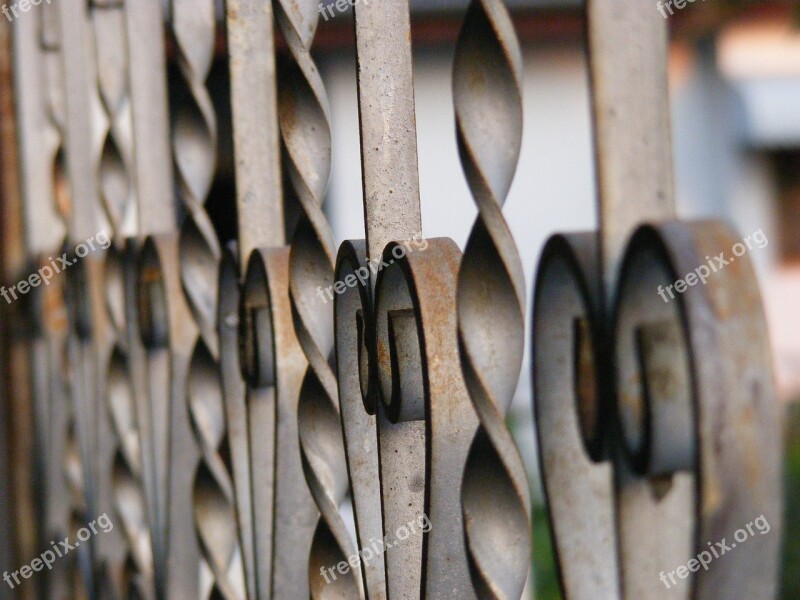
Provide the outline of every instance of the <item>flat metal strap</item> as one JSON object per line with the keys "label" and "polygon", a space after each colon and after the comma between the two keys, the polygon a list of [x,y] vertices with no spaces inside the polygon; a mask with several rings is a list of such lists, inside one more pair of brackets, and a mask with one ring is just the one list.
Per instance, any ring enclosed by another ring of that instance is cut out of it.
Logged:
{"label": "flat metal strap", "polygon": [[[358,4],[355,9],[358,75],[358,88],[366,244],[366,260],[379,265],[385,247],[390,241],[422,237],[413,85],[409,5],[407,0],[384,0],[380,2]],[[419,516],[425,509],[425,485],[408,486],[408,481],[425,482],[425,419],[391,423],[380,400],[376,399],[376,424],[378,431],[381,479],[371,483],[381,488],[384,535],[390,536],[398,529]],[[386,591],[390,597],[417,597],[422,591],[422,539],[416,539],[402,548],[385,551]],[[352,448],[350,454],[369,450],[365,448]],[[377,279],[372,275],[369,286],[375,287]],[[380,590],[380,577],[371,584]],[[356,323],[351,322],[345,326],[355,327]]]}
{"label": "flat metal strap", "polygon": [[[158,0],[125,0],[129,58],[131,109],[132,113],[134,145],[135,184],[137,191],[139,230],[141,236],[175,230],[177,219],[173,183],[167,89],[166,54],[164,43],[164,18],[162,2]],[[144,44],[138,40],[148,40]]]}
{"label": "flat metal strap", "polygon": [[422,233],[412,69],[410,20],[407,0],[383,0],[379,2],[358,4],[355,11],[358,75],[358,88],[364,195],[365,225],[369,259],[379,258],[388,242],[414,238]]}
{"label": "flat metal strap", "polygon": [[164,424],[161,417],[163,408],[158,405],[159,395],[152,395],[148,383],[152,377],[160,381],[159,374],[149,370],[146,352],[140,333],[139,306],[138,257],[144,238],[149,235],[175,231],[177,226],[176,200],[174,196],[168,107],[163,4],[157,0],[125,0],[125,22],[128,44],[129,90],[133,140],[132,169],[133,186],[136,191],[138,240],[129,240],[124,259],[128,357],[127,364],[135,409],[136,432],[140,448],[141,472],[140,483],[146,504],[146,522],[152,560],[152,576],[142,575],[143,581],[138,583],[140,590],[164,593],[166,562],[166,549],[164,505],[164,486],[160,478],[164,465],[159,450],[164,448],[166,440],[156,439]]}
{"label": "flat metal strap", "polygon": [[230,58],[231,97],[237,197],[238,239],[241,266],[243,271],[253,248],[267,246],[281,246],[284,242],[283,196],[277,112],[276,71],[272,5],[262,0],[233,0],[227,3],[227,33]]}
{"label": "flat metal strap", "polygon": [[[70,312],[69,359],[73,375],[71,384],[72,418],[71,436],[76,434],[77,440],[68,439],[68,447],[77,447],[81,452],[71,455],[73,460],[80,456],[81,480],[75,476],[76,464],[66,465],[74,492],[80,500],[74,508],[73,527],[98,514],[101,481],[98,458],[102,438],[99,434],[102,372],[98,365],[102,359],[106,332],[105,313],[103,304],[102,257],[97,253],[91,253],[71,266],[66,278]],[[73,248],[91,239],[105,226],[99,197],[94,136],[98,135],[101,116],[99,101],[96,94],[96,67],[92,58],[90,27],[87,4],[69,0],[59,6],[58,17],[64,80],[65,117],[64,145],[71,211],[68,224],[68,241]],[[105,586],[107,570],[102,558],[101,543],[91,542],[85,552],[88,562],[82,562],[89,596]]]}
{"label": "flat metal strap", "polygon": [[[65,234],[65,226],[54,200],[53,170],[47,168],[53,163],[61,141],[60,124],[51,119],[47,104],[51,96],[46,69],[44,51],[39,42],[37,29],[42,28],[43,8],[34,7],[32,18],[15,20],[13,37],[15,64],[14,80],[15,84],[17,130],[22,181],[20,188],[23,204],[24,231],[27,249],[30,255],[50,254],[61,244]],[[53,93],[62,93],[55,84]]]}
{"label": "flat metal strap", "polygon": [[94,153],[92,133],[97,131],[97,121],[99,110],[95,89],[96,73],[89,42],[91,38],[86,4],[75,0],[68,0],[58,12],[59,17],[65,92],[65,130],[64,141],[67,171],[72,201],[68,235],[71,242],[76,245],[94,236],[103,222],[97,217],[99,204],[97,172],[93,160]]}
{"label": "flat metal strap", "polygon": [[675,215],[667,69],[667,28],[663,18],[650,4],[636,0],[589,0],[587,4],[589,57],[595,132],[595,151],[599,197],[599,212],[604,275],[604,283],[612,289],[625,244],[634,228],[643,221],[664,219]]}
{"label": "flat metal strap", "polygon": [[[230,441],[249,450],[252,519],[247,537],[252,543],[256,559],[251,567],[255,598],[309,595],[308,560],[319,515],[302,470],[298,409],[301,383],[309,365],[295,335],[289,292],[289,249],[285,244],[282,178],[278,122],[277,75],[271,4],[251,0],[228,3],[228,36],[230,48],[234,139],[237,169],[237,206],[239,222],[239,259],[245,272],[240,309],[236,316],[242,341],[242,370],[246,375],[243,401],[247,425],[234,433],[239,437]],[[229,368],[223,375],[228,381],[242,376]],[[233,407],[237,400],[230,398]]]}

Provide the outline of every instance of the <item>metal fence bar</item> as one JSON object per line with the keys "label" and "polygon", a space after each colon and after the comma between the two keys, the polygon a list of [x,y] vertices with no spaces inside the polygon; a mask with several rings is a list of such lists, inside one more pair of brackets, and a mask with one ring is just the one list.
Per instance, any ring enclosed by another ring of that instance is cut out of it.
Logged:
{"label": "metal fence bar", "polygon": [[[539,267],[534,305],[534,377],[541,462],[563,587],[572,598],[595,597],[598,588],[615,597],[771,597],[779,539],[761,540],[760,564],[769,575],[758,581],[743,575],[747,567],[728,562],[726,568],[668,580],[669,569],[707,551],[706,545],[761,514],[780,523],[778,467],[780,451],[775,443],[758,444],[763,477],[746,484],[733,464],[742,449],[725,445],[727,435],[746,441],[777,434],[776,411],[761,307],[757,296],[747,301],[723,300],[736,289],[756,289],[746,257],[740,271],[725,273],[675,299],[659,297],[676,279],[708,261],[708,254],[732,247],[736,239],[725,226],[715,222],[685,223],[674,220],[667,72],[667,36],[664,22],[638,2],[608,3],[588,2],[589,49],[599,186],[600,232],[555,236],[546,246]],[[587,542],[600,549],[590,560],[578,560]],[[750,365],[745,371],[729,369],[741,360]],[[741,426],[744,413],[752,414],[751,426]],[[753,488],[773,490],[758,497]],[[753,335],[735,339],[745,328]]]}
{"label": "metal fence bar", "polygon": [[[369,292],[361,302],[361,314],[342,315],[336,332],[354,328],[360,338],[339,353],[350,352],[349,374],[344,363],[339,365],[339,377],[344,380],[358,374],[365,397],[362,404],[349,390],[342,399],[342,410],[355,411],[345,429],[348,439],[348,453],[361,546],[366,547],[372,538],[379,539],[420,515],[425,509],[425,423],[420,419],[391,423],[381,402],[377,386],[376,311],[372,293],[376,285],[376,270],[367,265],[378,265],[384,248],[390,241],[422,237],[417,159],[415,110],[412,83],[409,6],[407,1],[394,1],[357,6],[355,13],[365,232],[366,244],[359,262],[351,259],[351,270],[366,269],[369,276]],[[366,565],[369,597],[396,596],[413,598],[422,593],[422,536],[416,536],[399,551],[378,547],[372,565]],[[378,464],[366,465],[361,454],[378,458]],[[381,502],[376,507],[374,496],[379,485]],[[415,480],[418,485],[410,486],[404,482]],[[344,407],[345,403],[356,403],[354,408]],[[378,99],[392,97],[390,104]],[[355,414],[363,422],[356,426]],[[365,408],[372,416],[361,413]],[[349,433],[347,427],[357,427]]]}
{"label": "metal fence bar", "polygon": [[235,597],[239,583],[237,576],[226,574],[239,540],[226,539],[224,544],[211,545],[203,520],[206,511],[215,511],[225,476],[216,454],[224,432],[220,424],[223,412],[222,394],[217,376],[218,342],[216,331],[216,295],[220,248],[216,233],[205,207],[215,172],[217,145],[216,117],[206,82],[213,60],[216,24],[214,3],[202,0],[176,0],[170,3],[170,24],[180,78],[177,98],[172,99],[172,143],[176,186],[180,203],[180,235],[165,238],[159,252],[164,278],[172,278],[177,270],[181,281],[166,281],[166,300],[172,307],[170,317],[170,400],[167,466],[169,489],[167,504],[167,596],[172,597]]}
{"label": "metal fence bar", "polygon": [[470,397],[481,424],[472,444],[464,472],[462,495],[465,529],[471,568],[472,584],[479,597],[521,597],[531,561],[529,485],[522,460],[504,420],[517,386],[524,348],[524,279],[521,261],[501,210],[516,170],[522,138],[521,55],[511,19],[502,1],[472,1],[456,47],[453,81],[457,131],[462,163],[479,213],[465,247],[459,273],[457,300],[461,363]]}
{"label": "metal fence bar", "polygon": [[165,378],[166,349],[158,344],[145,348],[140,329],[138,259],[143,240],[149,235],[168,233],[176,228],[177,220],[171,168],[164,19],[161,2],[150,0],[126,0],[126,31],[128,44],[131,114],[133,138],[133,174],[138,216],[138,239],[127,240],[123,269],[125,273],[125,306],[128,348],[128,371],[134,405],[135,425],[128,433],[138,438],[140,467],[139,474],[133,469],[125,480],[130,494],[128,501],[135,505],[124,509],[141,515],[138,504],[143,501],[146,519],[128,532],[131,539],[136,538],[141,549],[137,579],[130,582],[145,597],[163,597],[166,583],[166,549],[167,539],[165,507],[164,456],[166,441],[160,434],[167,423],[163,413],[168,410]]}

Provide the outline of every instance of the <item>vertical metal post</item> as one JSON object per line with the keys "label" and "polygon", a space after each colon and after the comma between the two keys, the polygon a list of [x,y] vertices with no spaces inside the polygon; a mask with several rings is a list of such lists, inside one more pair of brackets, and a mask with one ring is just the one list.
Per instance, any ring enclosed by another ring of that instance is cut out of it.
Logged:
{"label": "vertical metal post", "polygon": [[[157,0],[126,0],[126,32],[129,69],[131,114],[133,141],[133,184],[137,194],[139,239],[128,241],[123,263],[126,283],[125,293],[128,351],[128,366],[139,449],[140,470],[138,476],[132,470],[133,479],[126,478],[126,484],[131,486],[131,502],[144,502],[145,520],[128,533],[141,544],[150,546],[150,557],[142,550],[139,587],[164,596],[166,581],[166,487],[163,478],[165,468],[166,440],[162,433],[167,425],[163,415],[169,409],[162,394],[153,392],[167,387],[166,374],[156,372],[164,363],[165,350],[161,348],[146,349],[140,333],[139,304],[139,282],[136,275],[138,256],[145,236],[175,231],[177,226],[176,205],[173,189],[168,105],[164,15],[162,3]],[[146,567],[148,558],[152,561],[149,574]]]}
{"label": "vertical metal post", "polygon": [[[355,9],[364,212],[367,262],[378,266],[384,249],[390,241],[422,237],[416,137],[416,123],[413,88],[409,6],[407,0],[393,0],[380,3],[360,4]],[[364,522],[362,545],[375,535],[382,513],[382,535],[389,535],[425,511],[426,449],[425,419],[392,423],[377,396],[371,401],[375,416],[369,419],[370,439],[377,434],[370,451],[356,446],[349,452],[356,461],[360,452],[379,456],[380,480],[373,479],[372,485],[380,486],[382,511],[356,505],[357,514]],[[403,548],[392,551],[382,547],[367,583],[374,589],[381,589],[380,577],[384,576],[387,596],[416,597],[422,592],[422,535],[413,537]],[[361,336],[372,337],[374,306],[365,306],[362,313]],[[369,284],[373,289],[376,284],[374,268]],[[351,320],[342,326],[352,328],[358,325]],[[408,486],[405,481],[419,481],[421,485]],[[362,375],[362,385],[366,390],[370,385]],[[385,574],[372,572],[385,567]],[[368,345],[364,351],[373,351]]]}

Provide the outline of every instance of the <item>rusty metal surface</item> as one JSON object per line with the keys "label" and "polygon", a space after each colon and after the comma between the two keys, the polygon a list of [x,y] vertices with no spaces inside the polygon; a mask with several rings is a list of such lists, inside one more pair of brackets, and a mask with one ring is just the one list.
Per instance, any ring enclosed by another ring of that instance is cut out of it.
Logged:
{"label": "rusty metal surface", "polygon": [[[33,327],[14,366],[29,369],[34,405],[36,478],[43,478],[40,540],[62,539],[107,511],[117,526],[71,553],[43,578],[39,596],[51,598],[521,598],[529,573],[531,552],[529,482],[505,419],[516,388],[525,334],[524,276],[502,209],[517,167],[522,132],[521,55],[511,21],[502,0],[471,0],[455,50],[453,84],[457,148],[478,213],[463,254],[450,238],[422,238],[408,0],[355,3],[355,19],[365,236],[336,248],[322,207],[331,166],[331,126],[326,92],[314,59],[318,2],[231,0],[226,6],[236,192],[236,239],[223,251],[209,205],[218,143],[210,80],[217,24],[211,0],[171,0],[166,18],[156,0],[67,0],[37,6],[34,18],[15,22],[16,111],[26,263],[38,268],[101,231],[111,233],[111,247],[82,258],[58,279],[25,298]],[[737,243],[734,233],[718,222],[675,221],[667,92],[667,31],[657,12],[635,0],[588,1],[587,24],[598,184],[599,231],[555,236],[546,244],[538,269],[533,306],[533,368],[540,463],[562,590],[566,598],[769,598],[775,594],[782,518],[778,421],[764,318],[752,268],[745,256],[668,303],[656,291]],[[776,533],[749,539],[735,554],[666,587],[661,577],[762,515]],[[168,114],[165,24],[175,49]],[[431,527],[402,538],[401,530],[424,517]],[[348,500],[355,518],[355,541],[346,518]],[[275,54],[276,30],[288,52]]]}
{"label": "rusty metal surface", "polygon": [[338,390],[349,478],[351,485],[357,537],[360,548],[370,548],[371,560],[363,559],[362,572],[366,597],[372,599],[383,599],[387,598],[384,544],[378,546],[372,542],[384,538],[380,478],[380,462],[376,416],[378,398],[375,386],[374,362],[370,357],[374,352],[374,327],[372,291],[370,283],[365,241],[346,241],[339,248],[335,273],[335,281],[353,281],[358,277],[358,285],[350,287],[335,299],[335,329]]}
{"label": "rusty metal surface", "polygon": [[[600,232],[553,237],[546,247],[539,268],[534,306],[534,377],[541,463],[563,590],[569,598],[595,598],[599,587],[607,597],[638,598],[770,597],[774,594],[776,559],[781,535],[762,539],[722,566],[664,582],[663,578],[762,514],[780,529],[780,448],[767,342],[757,286],[747,258],[669,303],[658,292],[737,241],[727,227],[716,222],[696,223],[673,222],[674,212],[666,71],[666,27],[647,7],[630,1],[620,6],[590,1],[588,25],[599,185]],[[746,476],[745,454],[757,456],[759,476]],[[588,542],[597,551],[589,558],[582,551]],[[642,222],[656,223],[637,230]]]}
{"label": "rusty metal surface", "polygon": [[[62,148],[64,120],[64,102],[63,73],[60,61],[60,37],[57,27],[55,8],[42,6],[29,20],[15,22],[15,58],[27,64],[19,64],[16,78],[18,110],[28,115],[18,121],[21,131],[21,175],[25,184],[22,191],[25,204],[26,242],[34,265],[49,264],[51,255],[57,255],[65,237],[69,206],[64,200],[65,185]],[[43,448],[46,504],[43,531],[53,537],[67,535],[70,527],[70,498],[64,473],[64,458],[66,450],[68,417],[71,411],[67,384],[66,343],[68,327],[63,279],[52,283],[52,287],[35,289],[32,301],[35,322],[31,344],[31,362],[34,400],[46,417],[43,433],[47,440]],[[52,597],[65,598],[70,592],[65,563],[55,568],[41,587]]]}
{"label": "rusty metal surface", "polygon": [[[420,203],[408,4],[402,0],[394,0],[380,3],[359,4],[355,11],[360,131],[366,247],[366,259],[378,266],[385,246],[394,239],[409,239],[422,234]],[[380,485],[383,519],[383,535],[389,535],[425,511],[425,421],[420,419],[392,423],[382,403],[376,400],[374,409],[378,434],[380,482],[372,481],[371,486]],[[386,596],[413,598],[422,593],[422,540],[418,535],[401,550],[384,549]],[[377,355],[369,348],[369,376],[377,377]],[[374,288],[377,282],[371,272],[369,285]],[[373,326],[377,315],[371,308]],[[382,589],[370,590],[379,596]],[[363,451],[355,447],[350,453]],[[373,381],[362,385],[378,385]],[[358,326],[351,320],[349,327]],[[356,505],[356,519],[360,518]]]}
{"label": "rusty metal surface", "polygon": [[[228,318],[237,325],[241,352],[239,371],[232,362],[223,369],[223,376],[231,387],[230,406],[242,411],[235,443],[241,456],[247,455],[248,473],[241,469],[240,495],[251,492],[249,500],[241,499],[240,505],[251,504],[249,530],[244,541],[253,547],[254,558],[250,578],[254,598],[309,596],[308,562],[319,513],[304,477],[298,426],[298,404],[300,389],[308,364],[296,337],[289,294],[289,248],[285,244],[284,198],[282,182],[276,60],[273,37],[274,23],[273,4],[249,0],[228,3],[227,8],[236,171],[239,259],[243,270],[241,297],[237,313],[230,312]],[[242,532],[249,527],[239,518]]]}
{"label": "rusty metal surface", "polygon": [[277,92],[273,14],[272,3],[255,0],[231,0],[226,5],[228,46],[230,59],[232,122],[236,168],[238,235],[241,267],[243,272],[254,248],[264,246],[280,246],[284,244],[284,219],[277,111]]}
{"label": "rusty metal surface", "polygon": [[[621,502],[637,501],[635,507],[620,506],[620,535],[627,597],[654,596],[652,577],[645,584],[645,572],[668,570],[707,549],[706,544],[728,537],[763,514],[776,536],[755,536],[723,561],[687,580],[686,598],[774,598],[782,516],[781,499],[780,438],[765,322],[754,274],[747,256],[737,257],[735,264],[714,274],[704,286],[692,286],[671,304],[652,293],[654,281],[667,286],[680,274],[691,271],[714,251],[732,247],[738,240],[726,225],[716,221],[686,223],[675,221],[637,230],[628,247],[622,270],[615,329],[619,397],[633,393],[631,378],[648,377],[648,391],[635,390],[649,404],[644,421],[634,424],[633,429],[645,432],[645,444],[640,450],[629,435],[622,440],[628,453],[645,452],[647,463],[630,460],[636,472],[645,474],[654,489],[660,483],[677,489],[686,470],[693,476],[689,506],[676,517],[691,511],[694,516],[683,535],[690,548],[677,558],[678,563],[659,561],[657,555],[647,557],[642,546],[642,534],[654,500],[621,495]],[[683,337],[678,356],[664,341],[657,352],[672,351],[673,357],[662,366],[654,365],[642,375],[631,373],[621,355],[630,356],[631,326],[646,327],[659,320],[672,321]],[[684,378],[674,372],[680,362],[686,363],[691,383],[690,407],[678,420],[653,404],[677,404]],[[618,400],[618,410],[624,420],[624,401]],[[676,520],[666,521],[674,531]]]}
{"label": "rusty metal surface", "polygon": [[603,356],[600,312],[601,290],[596,232],[555,236],[545,246],[538,267],[533,308],[533,374],[535,390],[535,418],[541,469],[563,594],[573,600],[620,597],[615,528],[613,468],[607,457],[607,438],[608,407],[604,404],[606,365],[600,362]]}
{"label": "rusty metal surface", "polygon": [[[234,458],[240,461],[235,477],[242,547],[245,554],[245,569],[250,598],[271,598],[273,557],[275,424],[275,398],[271,391],[258,393],[259,381],[253,391],[244,378],[245,369],[255,368],[246,360],[239,362],[239,335],[246,349],[252,342],[249,329],[244,332],[249,315],[239,313],[242,301],[248,292],[238,289],[250,255],[257,244],[281,243],[283,236],[281,177],[278,143],[277,107],[272,12],[270,3],[234,1],[225,5],[229,41],[232,119],[236,173],[238,233],[238,252],[229,258],[242,262],[234,281],[229,273],[226,281],[220,280],[220,286],[226,285],[228,297],[220,296],[220,315],[226,309],[228,323],[219,327],[227,327],[229,348],[220,351],[235,352],[235,357],[221,356],[222,377],[228,391],[226,399],[230,416],[228,433]],[[258,339],[259,347],[273,341]]]}
{"label": "rusty metal surface", "polygon": [[600,249],[604,273],[603,282],[606,288],[613,287],[626,241],[634,228],[643,220],[669,218],[674,214],[674,193],[667,70],[667,27],[660,15],[649,6],[637,0],[621,0],[617,2],[590,0],[586,2],[587,17],[589,68],[591,87],[599,201]]}
{"label": "rusty metal surface", "polygon": [[[425,251],[393,259],[392,250],[399,246],[397,242],[388,245],[381,260],[390,265],[379,273],[376,289],[375,309],[377,372],[380,394],[390,418],[396,421],[423,421],[427,427],[425,479],[414,478],[413,470],[404,483],[413,494],[423,490],[426,498],[424,509],[433,527],[423,538],[423,576],[418,597],[448,598],[456,589],[459,597],[474,597],[476,593],[471,583],[465,546],[463,514],[461,506],[461,481],[468,452],[478,424],[460,369],[456,308],[456,281],[461,255],[455,243],[447,238],[431,239]],[[405,541],[392,548],[398,553],[407,551]],[[402,497],[404,488],[395,491]]]}
{"label": "rusty metal surface", "polygon": [[363,595],[362,582],[358,566],[329,584],[320,576],[323,569],[347,559],[356,550],[338,508],[349,490],[339,413],[336,375],[329,361],[333,350],[333,306],[319,306],[317,287],[325,288],[334,282],[334,249],[332,235],[322,208],[331,162],[331,146],[328,103],[324,85],[310,52],[319,19],[317,3],[279,0],[274,3],[276,19],[289,51],[285,62],[279,65],[279,94],[278,110],[286,173],[289,181],[288,197],[298,205],[299,217],[291,242],[289,261],[290,298],[296,335],[308,363],[299,394],[298,421],[302,463],[308,487],[320,513],[308,557],[309,592],[312,598],[359,597]]}

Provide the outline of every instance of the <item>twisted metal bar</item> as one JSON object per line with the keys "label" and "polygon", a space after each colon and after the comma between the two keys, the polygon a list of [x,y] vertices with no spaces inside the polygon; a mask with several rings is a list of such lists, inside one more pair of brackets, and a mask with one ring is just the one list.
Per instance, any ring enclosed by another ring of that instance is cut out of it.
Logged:
{"label": "twisted metal bar", "polygon": [[187,391],[190,416],[194,433],[201,452],[201,463],[195,476],[193,496],[196,529],[203,555],[213,575],[213,585],[206,591],[201,590],[203,598],[222,598],[232,600],[245,597],[244,573],[235,512],[233,485],[229,473],[229,466],[225,464],[220,452],[225,434],[225,418],[222,392],[217,363],[202,341],[198,341],[191,361],[189,382]]}
{"label": "twisted metal bar", "polygon": [[289,50],[289,58],[278,73],[282,92],[279,98],[279,119],[292,195],[299,205],[300,215],[292,240],[289,261],[291,303],[297,337],[308,362],[299,397],[298,420],[303,466],[307,482],[320,513],[309,556],[308,573],[311,598],[332,598],[344,594],[348,597],[363,597],[360,569],[355,568],[328,584],[321,575],[323,569],[344,560],[353,553],[354,548],[339,511],[339,506],[347,493],[348,482],[341,427],[335,374],[329,362],[333,348],[333,307],[320,308],[317,293],[317,287],[325,288],[333,283],[334,255],[332,234],[321,207],[330,171],[331,149],[328,103],[322,80],[310,54],[319,16],[317,1],[278,0],[275,4],[277,20]]}
{"label": "twisted metal bar", "polygon": [[457,132],[461,159],[479,213],[464,250],[458,284],[458,320],[462,365],[469,394],[480,421],[480,428],[470,450],[465,470],[462,494],[465,528],[473,585],[481,598],[518,598],[522,593],[531,561],[530,501],[524,465],[504,420],[517,385],[524,347],[524,276],[513,238],[501,212],[519,160],[522,130],[521,55],[513,25],[502,0],[472,0],[458,40],[454,62],[453,83]]}
{"label": "twisted metal bar", "polygon": [[119,444],[114,460],[112,482],[114,489],[116,510],[119,515],[127,543],[123,587],[124,593],[144,599],[155,598],[155,582],[152,541],[145,487],[142,417],[137,404],[137,391],[132,382],[137,356],[130,342],[138,336],[138,329],[135,317],[135,296],[132,292],[136,283],[135,259],[136,249],[134,244],[129,244],[123,256],[113,255],[116,259],[108,258],[106,266],[122,270],[118,277],[123,280],[115,291],[124,295],[115,299],[121,303],[124,316],[119,325],[124,325],[125,331],[117,329],[117,343],[109,363],[107,395],[113,423]]}
{"label": "twisted metal bar", "polygon": [[172,135],[175,172],[180,199],[185,214],[180,233],[181,259],[180,272],[187,301],[205,343],[212,355],[217,355],[216,321],[217,265],[221,255],[219,243],[213,225],[205,207],[215,171],[217,138],[216,116],[206,83],[214,56],[215,17],[214,2],[210,0],[172,0],[172,13],[171,26],[176,49],[183,93],[180,104],[173,114]]}
{"label": "twisted metal bar", "polygon": [[128,78],[128,48],[125,24],[124,1],[97,0],[91,4],[90,17],[93,28],[98,91],[104,113],[103,142],[96,159],[98,190],[104,214],[98,215],[98,223],[107,218],[110,223],[113,246],[106,254],[104,269],[106,320],[109,326],[107,338],[102,341],[100,363],[105,365],[104,398],[98,416],[98,505],[102,511],[115,507],[122,520],[122,528],[112,536],[105,536],[101,539],[108,566],[120,588],[134,585],[144,593],[151,570],[150,542],[141,479],[141,455],[135,399],[128,366],[128,330],[126,320],[125,268],[122,263],[124,239],[136,232],[136,202],[131,170],[133,146]]}
{"label": "twisted metal bar", "polygon": [[[191,492],[195,528],[204,564],[209,569],[210,583],[203,581],[198,584],[201,597],[237,598],[244,595],[244,584],[231,479],[219,453],[224,434],[224,410],[217,377],[218,341],[216,330],[218,278],[218,263],[221,253],[215,230],[205,207],[215,171],[217,126],[213,106],[206,83],[214,56],[215,14],[214,2],[204,0],[173,0],[171,24],[185,96],[173,116],[173,152],[177,182],[185,215],[180,234],[180,270],[183,292],[200,336],[193,345],[188,370],[187,408],[195,440],[200,451],[200,465],[195,474]],[[192,567],[190,553],[183,555],[183,549],[171,544],[170,555],[181,562],[181,577],[188,585]],[[185,467],[195,470],[187,455]],[[176,490],[177,497],[182,497],[186,490]],[[170,441],[173,446],[180,442],[173,436]],[[181,500],[172,496],[170,504]],[[170,463],[170,469],[183,468]]]}
{"label": "twisted metal bar", "polygon": [[[181,368],[173,366],[170,404],[169,461],[165,468],[170,482],[167,512],[168,550],[167,595],[237,598],[244,594],[230,478],[220,457],[224,418],[220,389],[196,384],[210,381],[208,370],[213,370],[219,352],[215,327],[219,245],[210,219],[204,208],[214,174],[216,155],[216,121],[209,93],[205,85],[213,58],[215,23],[214,3],[205,1],[175,0],[172,4],[171,25],[180,73],[181,99],[174,103],[172,140],[177,186],[184,215],[177,248],[172,235],[158,249],[166,277],[176,253],[185,303],[192,318],[182,312],[174,285],[166,285],[167,302],[181,312],[170,325],[169,340],[171,360],[180,362]],[[186,436],[192,433],[195,444]]]}
{"label": "twisted metal bar", "polygon": [[137,228],[137,208],[131,170],[133,143],[131,125],[131,109],[129,92],[128,43],[125,26],[125,0],[93,0],[91,11],[97,66],[97,84],[106,119],[99,163],[98,183],[105,213],[111,225],[116,247],[121,247],[123,238],[136,234]]}

